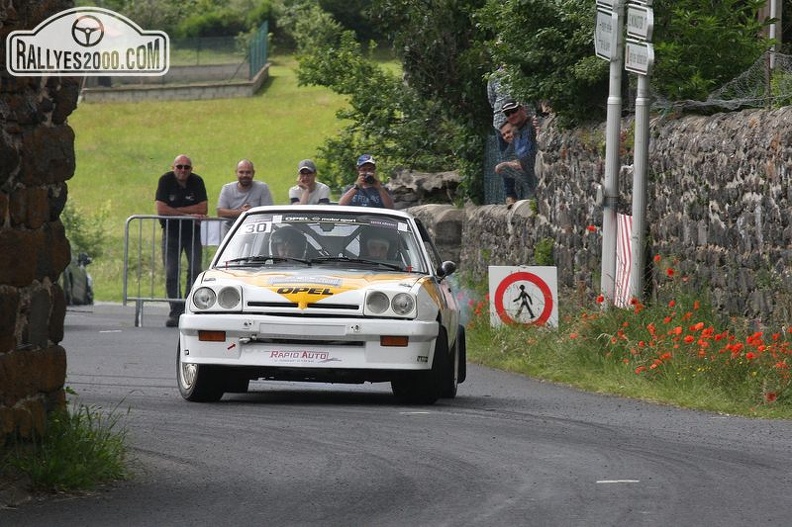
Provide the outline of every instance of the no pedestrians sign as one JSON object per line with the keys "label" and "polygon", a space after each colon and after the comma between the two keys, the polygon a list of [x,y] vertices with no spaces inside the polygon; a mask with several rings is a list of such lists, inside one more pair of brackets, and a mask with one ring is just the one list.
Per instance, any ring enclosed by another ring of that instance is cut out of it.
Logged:
{"label": "no pedestrians sign", "polygon": [[545,266],[489,266],[490,317],[492,327],[504,324],[543,325],[558,327],[557,268]]}

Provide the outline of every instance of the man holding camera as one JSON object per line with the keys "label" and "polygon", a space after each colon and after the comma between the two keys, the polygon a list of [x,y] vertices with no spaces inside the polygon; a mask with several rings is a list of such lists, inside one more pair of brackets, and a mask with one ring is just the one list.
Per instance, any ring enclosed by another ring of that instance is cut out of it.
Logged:
{"label": "man holding camera", "polygon": [[382,184],[376,175],[376,160],[369,154],[362,154],[357,161],[357,166],[358,176],[354,185],[339,199],[338,204],[343,205],[386,208],[394,208],[393,200],[388,191]]}

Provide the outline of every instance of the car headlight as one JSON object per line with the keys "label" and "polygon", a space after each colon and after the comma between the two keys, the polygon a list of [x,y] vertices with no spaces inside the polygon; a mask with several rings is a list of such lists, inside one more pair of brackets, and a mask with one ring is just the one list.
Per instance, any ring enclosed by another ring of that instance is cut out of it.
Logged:
{"label": "car headlight", "polygon": [[233,309],[237,307],[241,300],[241,296],[239,290],[233,287],[223,287],[217,296],[217,301],[220,306],[225,309]]}
{"label": "car headlight", "polygon": [[370,311],[374,314],[381,314],[385,312],[388,308],[390,304],[388,296],[381,292],[374,292],[369,294],[366,300],[366,305],[369,311]]}
{"label": "car headlight", "polygon": [[391,302],[391,307],[395,314],[402,316],[406,315],[412,312],[415,306],[415,300],[412,295],[405,293],[398,293],[393,298]]}
{"label": "car headlight", "polygon": [[194,292],[192,299],[193,303],[198,309],[203,310],[210,309],[215,304],[217,297],[215,293],[211,288],[201,287]]}

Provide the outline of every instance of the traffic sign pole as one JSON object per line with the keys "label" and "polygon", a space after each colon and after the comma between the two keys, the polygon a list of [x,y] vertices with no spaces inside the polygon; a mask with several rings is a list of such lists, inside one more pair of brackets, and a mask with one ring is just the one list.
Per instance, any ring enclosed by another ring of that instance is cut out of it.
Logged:
{"label": "traffic sign pole", "polygon": [[610,73],[609,94],[607,107],[605,172],[603,186],[603,234],[601,284],[601,293],[607,300],[602,304],[606,308],[612,304],[615,298],[616,254],[617,226],[616,216],[617,212],[616,208],[618,197],[618,177],[620,166],[619,154],[622,100],[621,95],[621,86],[623,63],[623,41],[622,32],[624,13],[624,0],[614,0],[613,9],[615,16],[616,48],[610,62]]}
{"label": "traffic sign pole", "polygon": [[631,248],[632,257],[630,279],[630,293],[633,299],[643,300],[645,256],[646,206],[646,180],[648,161],[650,96],[649,91],[649,77],[654,60],[653,48],[651,42],[653,27],[653,13],[650,0],[636,5],[631,3],[628,8],[628,35],[639,40],[635,44],[631,54],[631,45],[626,48],[625,66],[627,70],[638,74],[635,108],[635,129],[633,177],[632,229]]}

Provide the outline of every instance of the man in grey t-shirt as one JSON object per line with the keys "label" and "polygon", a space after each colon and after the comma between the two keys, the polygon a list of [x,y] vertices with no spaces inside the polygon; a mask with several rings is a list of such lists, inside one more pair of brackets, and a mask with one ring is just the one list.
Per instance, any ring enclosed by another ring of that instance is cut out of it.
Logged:
{"label": "man in grey t-shirt", "polygon": [[249,160],[243,159],[237,163],[236,170],[237,181],[226,184],[221,189],[216,210],[218,217],[228,218],[224,225],[222,235],[224,236],[237,217],[250,208],[263,205],[273,205],[273,200],[269,187],[265,182],[254,181],[255,171],[253,163]]}

